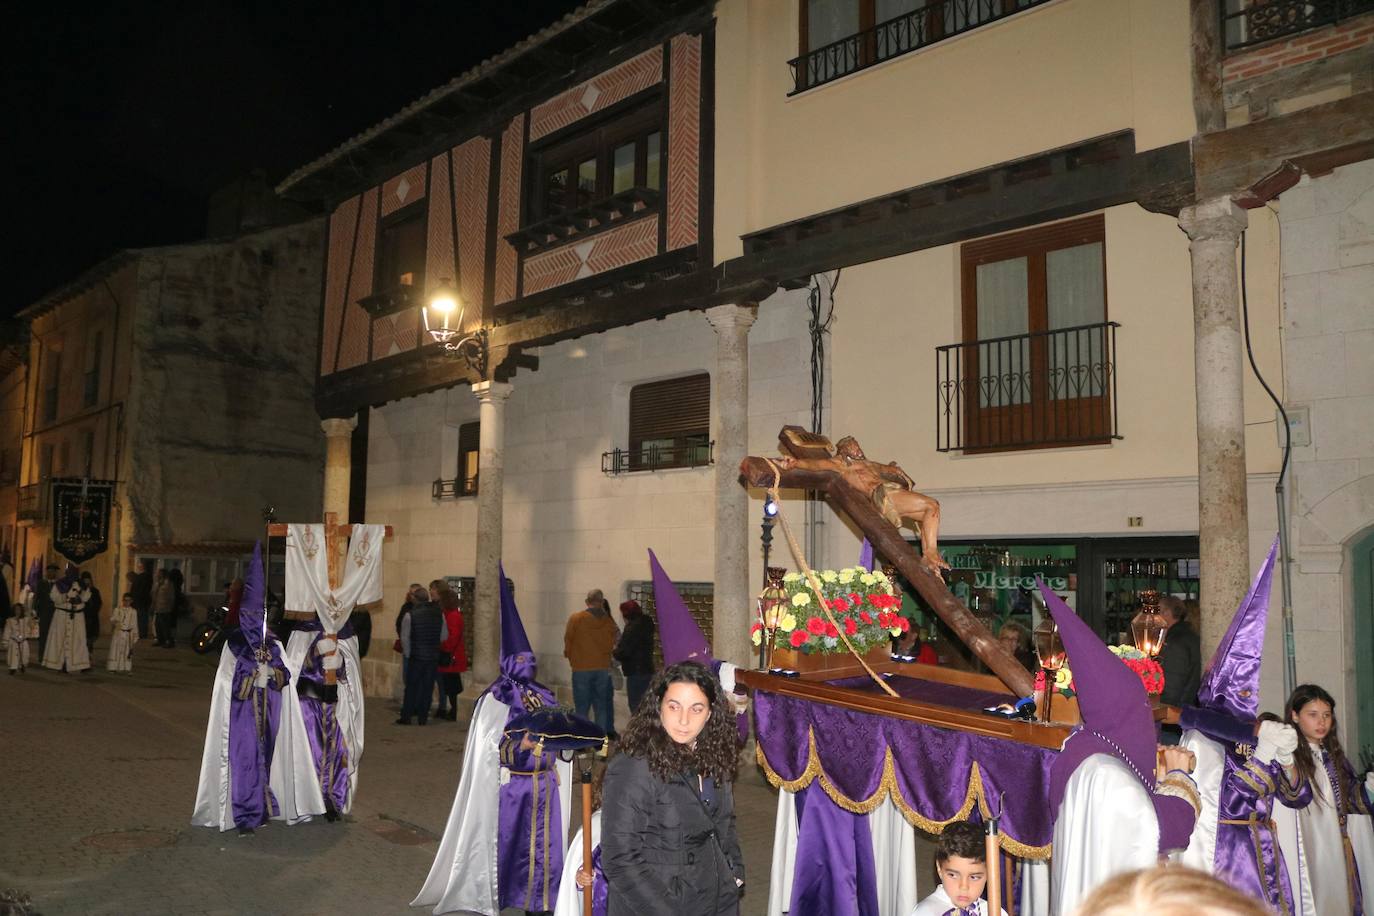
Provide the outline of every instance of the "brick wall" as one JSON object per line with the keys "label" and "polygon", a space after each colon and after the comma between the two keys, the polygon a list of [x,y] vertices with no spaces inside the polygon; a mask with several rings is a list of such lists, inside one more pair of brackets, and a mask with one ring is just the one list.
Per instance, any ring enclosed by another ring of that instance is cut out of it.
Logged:
{"label": "brick wall", "polygon": [[1303,33],[1286,40],[1249,49],[1227,57],[1223,63],[1223,82],[1232,82],[1250,79],[1276,70],[1330,57],[1374,43],[1374,15],[1364,15],[1336,25]]}

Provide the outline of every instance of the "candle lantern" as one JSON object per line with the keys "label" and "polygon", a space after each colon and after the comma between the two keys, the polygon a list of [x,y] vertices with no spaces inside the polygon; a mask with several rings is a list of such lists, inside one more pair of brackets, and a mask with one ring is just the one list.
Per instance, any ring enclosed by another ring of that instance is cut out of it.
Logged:
{"label": "candle lantern", "polygon": [[758,621],[762,628],[760,633],[759,656],[760,669],[766,671],[771,666],[771,652],[775,635],[779,621],[788,603],[788,598],[783,581],[787,569],[778,567],[767,567],[764,586],[757,599]]}
{"label": "candle lantern", "polygon": [[1035,628],[1032,635],[1037,657],[1044,674],[1044,695],[1041,718],[1045,722],[1051,721],[1051,708],[1057,672],[1063,668],[1066,661],[1066,654],[1058,628],[1052,619],[1047,616]]}
{"label": "candle lantern", "polygon": [[1140,609],[1131,621],[1131,631],[1136,648],[1150,658],[1158,657],[1167,634],[1168,624],[1159,609],[1160,596],[1157,590],[1148,589],[1140,592]]}

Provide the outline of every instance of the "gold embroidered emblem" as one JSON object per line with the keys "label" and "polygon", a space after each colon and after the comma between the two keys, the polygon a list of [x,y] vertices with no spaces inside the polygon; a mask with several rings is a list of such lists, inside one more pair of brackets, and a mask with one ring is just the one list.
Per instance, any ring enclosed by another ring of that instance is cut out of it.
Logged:
{"label": "gold embroidered emblem", "polygon": [[301,531],[301,542],[300,547],[307,560],[313,561],[319,552],[320,546],[313,526],[305,526]]}

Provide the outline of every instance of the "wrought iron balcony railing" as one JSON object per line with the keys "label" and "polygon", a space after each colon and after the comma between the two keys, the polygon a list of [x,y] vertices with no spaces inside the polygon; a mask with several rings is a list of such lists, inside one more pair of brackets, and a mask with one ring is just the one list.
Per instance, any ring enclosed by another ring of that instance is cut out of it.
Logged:
{"label": "wrought iron balcony railing", "polygon": [[937,447],[938,451],[990,451],[1100,443],[1121,438],[1118,429],[1115,362],[1117,322],[1107,322],[942,346],[936,349]]}
{"label": "wrought iron balcony railing", "polygon": [[877,24],[873,27],[820,47],[789,61],[793,73],[795,94],[837,79],[895,57],[988,24],[1050,1],[1046,0],[933,0],[915,10]]}
{"label": "wrought iron balcony railing", "polygon": [[17,517],[19,521],[42,522],[48,518],[49,512],[49,486],[48,481],[37,484],[28,485],[19,488],[18,496]]}
{"label": "wrought iron balcony railing", "polygon": [[1222,5],[1222,27],[1226,50],[1235,51],[1254,45],[1334,24],[1360,14],[1374,12],[1374,0],[1231,0]]}
{"label": "wrought iron balcony railing", "polygon": [[437,479],[432,482],[432,498],[436,500],[457,498],[478,495],[478,477],[471,478]]}
{"label": "wrought iron balcony railing", "polygon": [[678,443],[666,445],[645,442],[639,449],[623,449],[618,447],[602,454],[602,472],[609,475],[674,468],[691,468],[708,466],[714,463],[714,441]]}

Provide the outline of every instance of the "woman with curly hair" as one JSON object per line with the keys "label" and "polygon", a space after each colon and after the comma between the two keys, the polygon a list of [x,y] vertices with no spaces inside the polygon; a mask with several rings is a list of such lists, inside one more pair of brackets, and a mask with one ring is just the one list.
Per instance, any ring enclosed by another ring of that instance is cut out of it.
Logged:
{"label": "woman with curly hair", "polygon": [[656,676],[648,691],[658,702],[643,702],[620,737],[619,754],[609,764],[605,779],[602,819],[602,860],[609,887],[608,916],[715,916],[738,913],[744,870],[735,824],[732,787],[738,771],[738,744],[734,712],[713,672],[697,662],[684,662],[672,665]]}

